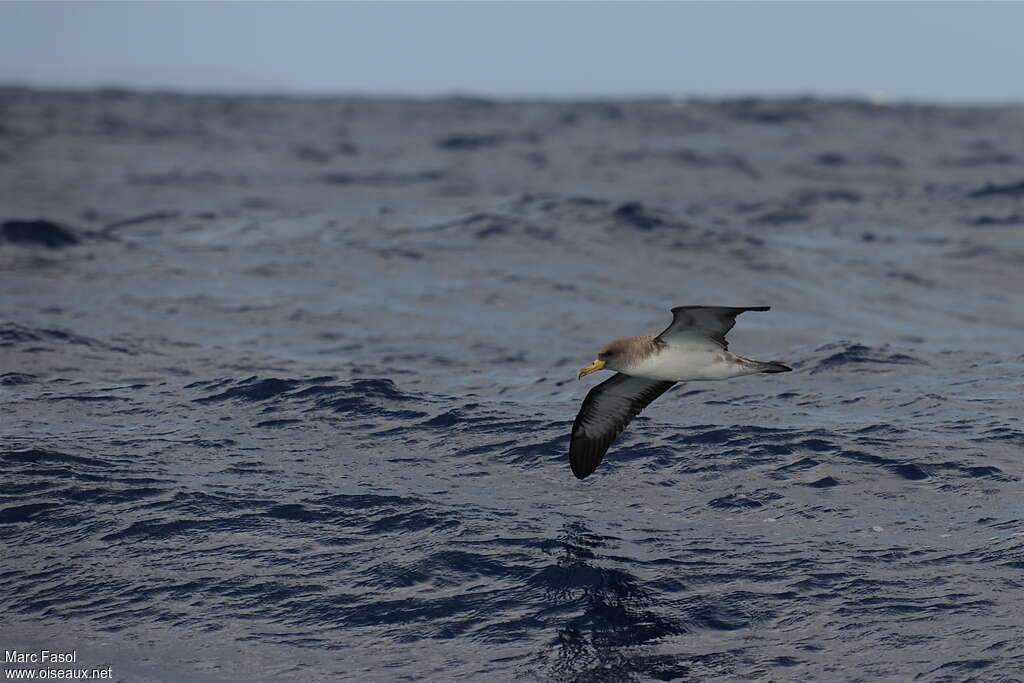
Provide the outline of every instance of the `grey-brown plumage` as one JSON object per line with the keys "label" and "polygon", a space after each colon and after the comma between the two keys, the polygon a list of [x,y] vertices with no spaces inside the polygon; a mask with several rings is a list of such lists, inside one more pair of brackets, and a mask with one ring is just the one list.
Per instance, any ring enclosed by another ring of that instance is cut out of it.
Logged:
{"label": "grey-brown plumage", "polygon": [[570,464],[576,478],[583,479],[594,471],[602,460],[609,447],[634,417],[676,383],[671,381],[649,380],[618,373],[591,389],[584,401],[573,425],[570,449]]}
{"label": "grey-brown plumage", "polygon": [[637,414],[679,381],[724,379],[748,374],[785,372],[792,369],[780,363],[756,361],[730,353],[725,337],[735,324],[736,316],[745,311],[768,311],[769,307],[726,307],[680,306],[672,309],[673,323],[658,335],[644,335],[613,341],[602,348],[593,364],[580,371],[579,378],[602,369],[618,370],[617,374],[592,388],[585,399],[573,425],[569,452],[571,469],[576,477],[582,479],[590,475],[601,462],[609,447]]}
{"label": "grey-brown plumage", "polygon": [[729,348],[725,336],[735,325],[736,317],[743,312],[750,311],[764,312],[770,310],[770,306],[748,307],[677,306],[671,309],[673,320],[669,327],[658,335],[658,339],[674,337],[710,338],[724,349]]}

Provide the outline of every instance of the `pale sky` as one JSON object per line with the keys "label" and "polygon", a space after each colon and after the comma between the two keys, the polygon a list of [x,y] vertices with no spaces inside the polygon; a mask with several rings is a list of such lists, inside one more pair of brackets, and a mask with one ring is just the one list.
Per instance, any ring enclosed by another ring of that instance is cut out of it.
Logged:
{"label": "pale sky", "polygon": [[117,87],[195,92],[239,92],[308,94],[473,95],[501,97],[728,96],[759,95],[877,96],[946,102],[1024,102],[1024,3],[839,2],[591,3],[498,2],[186,3],[4,2],[0,4],[0,84],[69,88]]}

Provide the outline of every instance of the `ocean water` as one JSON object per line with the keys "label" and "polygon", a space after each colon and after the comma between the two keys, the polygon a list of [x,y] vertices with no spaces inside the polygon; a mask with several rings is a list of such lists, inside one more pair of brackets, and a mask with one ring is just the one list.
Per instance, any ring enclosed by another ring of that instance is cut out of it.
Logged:
{"label": "ocean water", "polygon": [[[1024,350],[1024,110],[787,100],[566,102],[190,97],[119,92],[65,93],[0,90],[0,402],[0,540],[0,640],[5,651],[75,650],[78,667],[107,667],[121,681],[1024,681]],[[585,393],[604,376],[574,377],[606,340],[662,329],[682,304],[772,305],[772,312],[743,314],[729,337],[732,351],[793,366],[793,373],[678,385],[634,420],[592,477],[578,482],[567,467],[568,432]]]}

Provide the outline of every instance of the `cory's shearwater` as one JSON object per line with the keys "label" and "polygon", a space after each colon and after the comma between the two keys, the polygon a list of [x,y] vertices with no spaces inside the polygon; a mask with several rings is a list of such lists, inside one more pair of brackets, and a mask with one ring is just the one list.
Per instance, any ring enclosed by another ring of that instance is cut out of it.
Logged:
{"label": "cory's shearwater", "polygon": [[658,335],[643,335],[616,340],[604,346],[592,364],[579,371],[578,379],[602,369],[616,370],[617,374],[592,388],[585,399],[573,425],[569,454],[572,471],[579,480],[587,477],[598,467],[610,445],[637,414],[676,383],[681,381],[726,379],[750,374],[788,372],[791,368],[781,363],[752,360],[729,352],[725,336],[735,324],[736,316],[746,311],[767,311],[770,307],[732,307],[680,306],[672,309],[673,320],[670,326]]}

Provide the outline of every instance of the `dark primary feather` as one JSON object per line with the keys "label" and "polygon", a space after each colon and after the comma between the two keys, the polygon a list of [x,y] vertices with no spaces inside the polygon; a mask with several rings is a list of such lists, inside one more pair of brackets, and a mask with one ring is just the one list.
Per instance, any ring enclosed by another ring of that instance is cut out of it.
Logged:
{"label": "dark primary feather", "polygon": [[734,327],[736,316],[746,311],[770,311],[770,306],[748,307],[679,306],[672,309],[673,321],[671,325],[658,335],[656,339],[661,340],[684,337],[710,338],[727,350],[728,344],[724,337]]}
{"label": "dark primary feather", "polygon": [[672,381],[651,380],[619,373],[592,388],[585,399],[573,425],[569,454],[572,471],[577,478],[582,479],[591,474],[601,462],[608,448],[636,415],[676,383]]}

